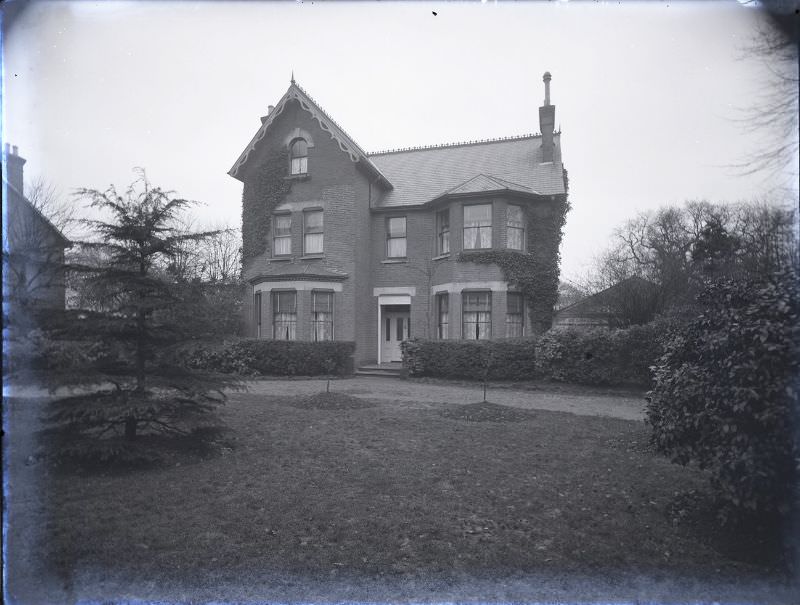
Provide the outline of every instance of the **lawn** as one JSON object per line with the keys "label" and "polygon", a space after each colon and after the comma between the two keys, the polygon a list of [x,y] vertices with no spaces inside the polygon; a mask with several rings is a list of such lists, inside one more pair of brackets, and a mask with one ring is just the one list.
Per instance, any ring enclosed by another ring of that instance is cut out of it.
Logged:
{"label": "lawn", "polygon": [[636,572],[724,578],[765,575],[767,569],[723,555],[691,524],[679,521],[676,495],[687,490],[703,491],[707,482],[700,472],[676,466],[649,451],[643,423],[554,412],[512,410],[499,416],[503,421],[486,421],[487,409],[467,410],[454,406],[416,406],[383,402],[356,409],[315,409],[299,405],[300,399],[234,394],[222,414],[232,430],[230,447],[223,455],[200,461],[174,461],[166,468],[107,474],[52,473],[45,492],[45,557],[63,578],[90,568],[111,575],[165,584],[238,581],[250,574],[283,573],[312,577],[357,576],[446,578],[460,575],[487,577],[540,572],[587,573]]}

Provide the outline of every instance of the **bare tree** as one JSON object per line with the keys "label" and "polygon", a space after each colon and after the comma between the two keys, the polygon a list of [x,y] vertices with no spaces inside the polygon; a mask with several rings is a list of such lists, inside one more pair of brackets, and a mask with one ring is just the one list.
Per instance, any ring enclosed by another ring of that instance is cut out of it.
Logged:
{"label": "bare tree", "polygon": [[202,281],[214,283],[232,283],[238,281],[241,273],[241,229],[230,227],[226,225],[222,225],[213,229],[214,235],[201,243],[199,247],[199,273]]}
{"label": "bare tree", "polygon": [[9,191],[7,206],[7,219],[3,247],[4,299],[12,313],[17,311],[28,312],[33,306],[50,305],[63,306],[64,294],[64,249],[69,246],[69,240],[64,236],[61,227],[68,228],[74,219],[73,209],[59,197],[55,188],[40,179],[31,186],[28,197],[22,198],[14,191]]}
{"label": "bare tree", "polygon": [[800,78],[798,74],[798,37],[800,33],[799,21],[796,12],[798,3],[772,0],[762,0],[757,4],[763,10],[764,18],[750,42],[743,50],[742,54],[749,58],[755,56],[762,60],[768,72],[768,77],[762,94],[753,105],[744,109],[744,116],[739,120],[747,132],[768,134],[764,147],[752,153],[736,166],[743,174],[753,174],[762,171],[773,174],[789,171],[793,175],[797,175],[798,152],[800,148],[798,132],[798,109],[800,98]]}
{"label": "bare tree", "polygon": [[41,213],[47,220],[63,234],[68,237],[73,235],[79,224],[79,206],[64,198],[56,186],[42,177],[36,177],[27,183],[25,189],[25,197],[37,211]]}

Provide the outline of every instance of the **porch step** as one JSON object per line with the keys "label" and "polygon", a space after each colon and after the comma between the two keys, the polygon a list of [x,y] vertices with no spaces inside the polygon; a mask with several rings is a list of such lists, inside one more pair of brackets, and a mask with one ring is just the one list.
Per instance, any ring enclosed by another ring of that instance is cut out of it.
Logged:
{"label": "porch step", "polygon": [[361,366],[355,371],[355,375],[360,376],[396,377],[402,377],[402,366],[398,363],[393,364],[374,364]]}

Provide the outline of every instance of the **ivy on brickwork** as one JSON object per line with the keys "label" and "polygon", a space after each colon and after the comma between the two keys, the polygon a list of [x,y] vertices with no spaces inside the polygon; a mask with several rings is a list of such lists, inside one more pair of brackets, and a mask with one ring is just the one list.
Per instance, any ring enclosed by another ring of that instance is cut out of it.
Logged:
{"label": "ivy on brickwork", "polygon": [[269,238],[272,215],[275,208],[281,204],[291,189],[292,180],[286,178],[288,171],[288,151],[282,147],[268,151],[254,174],[246,182],[243,192],[242,217],[242,235],[243,239],[242,260],[244,267],[253,258],[266,252],[269,248]]}
{"label": "ivy on brickwork", "polygon": [[[470,262],[482,264],[495,264],[500,268],[507,282],[522,292],[528,304],[530,324],[532,333],[537,334],[542,333],[549,329],[552,323],[553,308],[557,301],[560,265],[560,254],[559,250],[567,214],[570,208],[567,192],[564,196],[557,196],[555,200],[546,204],[549,211],[545,217],[529,212],[527,224],[527,249],[526,253],[504,249],[462,252],[457,257],[458,262]],[[568,193],[568,179],[564,169],[565,189]]]}

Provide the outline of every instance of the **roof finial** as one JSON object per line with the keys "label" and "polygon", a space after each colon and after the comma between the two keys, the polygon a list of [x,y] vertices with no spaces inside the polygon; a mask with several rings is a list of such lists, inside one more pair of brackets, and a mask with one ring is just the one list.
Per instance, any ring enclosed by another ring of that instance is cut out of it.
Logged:
{"label": "roof finial", "polygon": [[290,79],[291,84],[295,84],[295,82],[294,73],[292,69],[291,76],[291,81]]}

